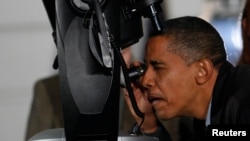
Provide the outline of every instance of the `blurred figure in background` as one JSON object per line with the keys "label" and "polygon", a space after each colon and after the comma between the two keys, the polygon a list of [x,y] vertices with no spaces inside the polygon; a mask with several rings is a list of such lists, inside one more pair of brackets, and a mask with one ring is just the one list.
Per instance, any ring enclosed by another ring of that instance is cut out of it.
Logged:
{"label": "blurred figure in background", "polygon": [[242,13],[241,26],[243,42],[243,48],[241,57],[239,61],[239,64],[250,64],[250,45],[249,47],[250,43],[250,1],[248,0],[246,0],[245,6]]}
{"label": "blurred figure in background", "polygon": [[34,93],[30,112],[29,114],[27,127],[26,131],[25,140],[27,140],[37,133],[38,133],[47,129],[60,128],[64,127],[63,126],[63,120],[62,107],[61,98],[59,92],[59,77],[58,75],[54,75],[37,81],[34,86]]}

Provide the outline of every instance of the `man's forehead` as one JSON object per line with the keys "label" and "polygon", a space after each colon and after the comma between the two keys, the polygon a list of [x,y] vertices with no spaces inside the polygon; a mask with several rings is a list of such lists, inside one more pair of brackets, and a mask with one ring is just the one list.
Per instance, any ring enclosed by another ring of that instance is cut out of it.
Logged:
{"label": "man's forehead", "polygon": [[[148,41],[146,47],[146,51],[151,52],[151,51],[155,51],[161,53],[165,52],[163,51],[168,51],[168,49],[174,47],[172,46],[177,45],[173,43],[173,38],[172,38],[168,36],[157,36],[155,37],[151,37]],[[159,52],[160,51],[162,52]]]}

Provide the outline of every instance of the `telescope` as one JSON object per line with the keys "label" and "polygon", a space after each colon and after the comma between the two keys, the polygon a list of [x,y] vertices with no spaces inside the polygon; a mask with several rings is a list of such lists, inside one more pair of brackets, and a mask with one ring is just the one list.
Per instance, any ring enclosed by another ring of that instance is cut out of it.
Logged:
{"label": "telescope", "polygon": [[134,72],[128,72],[127,68],[120,51],[136,43],[143,36],[142,17],[151,19],[153,29],[157,31],[161,31],[161,22],[159,16],[161,9],[160,5],[163,0],[42,0],[52,28],[52,33],[57,49],[57,56],[54,67],[59,70],[60,86],[60,93],[62,101],[64,122],[64,129],[50,129],[33,136],[29,141],[41,140],[42,141],[92,141],[96,140],[107,141],[115,141],[119,140],[130,141],[139,141],[156,140],[155,138],[149,137],[122,137],[118,135],[120,80],[121,67],[124,74],[125,81],[132,103],[134,110],[139,117],[144,118],[144,114],[138,109],[130,84],[129,74],[134,74]]}

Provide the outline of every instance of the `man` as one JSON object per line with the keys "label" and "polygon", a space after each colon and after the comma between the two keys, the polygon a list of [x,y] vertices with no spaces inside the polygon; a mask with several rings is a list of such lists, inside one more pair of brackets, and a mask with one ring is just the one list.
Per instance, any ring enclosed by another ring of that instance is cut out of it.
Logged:
{"label": "man", "polygon": [[[187,16],[168,20],[164,23],[162,32],[152,33],[148,41],[145,52],[145,61],[147,68],[144,75],[140,78],[139,83],[133,84],[133,89],[139,109],[146,115],[143,120],[135,114],[130,102],[129,96],[125,93],[125,98],[130,109],[138,124],[142,133],[147,134],[162,134],[162,127],[157,118],[164,120],[168,120],[176,117],[189,116],[195,118],[196,134],[196,140],[203,140],[205,136],[205,127],[209,125],[220,124],[250,124],[250,67],[246,66],[240,66],[235,68],[227,61],[227,57],[223,41],[219,34],[211,24],[199,18]],[[139,65],[137,62],[133,65]]]}
{"label": "man", "polygon": [[241,26],[242,35],[243,41],[243,48],[241,57],[239,61],[239,64],[250,64],[250,45],[249,47],[250,43],[250,1],[248,0],[246,0],[245,6],[242,13]]}

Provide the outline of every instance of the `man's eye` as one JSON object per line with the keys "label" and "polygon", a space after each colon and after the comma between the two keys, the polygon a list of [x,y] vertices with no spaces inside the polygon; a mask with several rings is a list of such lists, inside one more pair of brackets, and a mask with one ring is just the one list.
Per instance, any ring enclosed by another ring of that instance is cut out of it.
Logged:
{"label": "man's eye", "polygon": [[156,70],[159,70],[163,68],[159,66],[154,66],[155,71]]}

